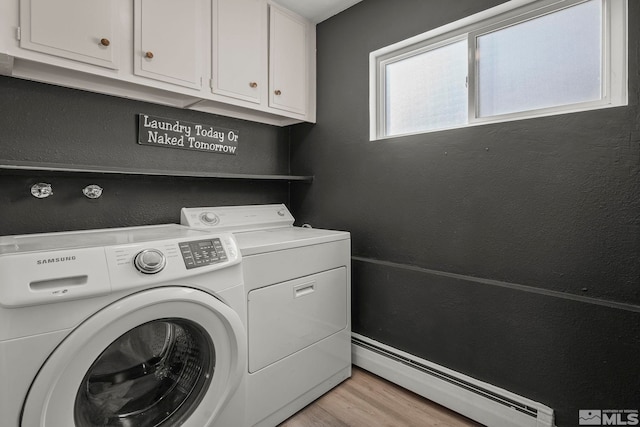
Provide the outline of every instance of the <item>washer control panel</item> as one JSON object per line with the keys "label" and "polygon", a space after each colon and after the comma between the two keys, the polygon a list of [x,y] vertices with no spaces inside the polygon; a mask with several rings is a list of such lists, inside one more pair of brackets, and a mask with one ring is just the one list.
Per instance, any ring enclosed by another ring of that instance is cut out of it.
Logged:
{"label": "washer control panel", "polygon": [[220,238],[214,238],[212,239],[184,242],[180,242],[179,246],[186,268],[191,269],[227,261],[227,255]]}

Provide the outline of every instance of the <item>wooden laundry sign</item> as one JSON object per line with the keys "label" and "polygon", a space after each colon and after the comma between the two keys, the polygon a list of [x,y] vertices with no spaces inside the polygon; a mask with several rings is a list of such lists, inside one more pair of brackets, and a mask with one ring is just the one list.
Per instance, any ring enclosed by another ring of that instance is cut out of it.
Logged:
{"label": "wooden laundry sign", "polygon": [[158,117],[145,114],[139,114],[138,143],[142,145],[150,145],[204,152],[235,155],[237,150],[239,137],[239,131],[224,128],[172,119]]}

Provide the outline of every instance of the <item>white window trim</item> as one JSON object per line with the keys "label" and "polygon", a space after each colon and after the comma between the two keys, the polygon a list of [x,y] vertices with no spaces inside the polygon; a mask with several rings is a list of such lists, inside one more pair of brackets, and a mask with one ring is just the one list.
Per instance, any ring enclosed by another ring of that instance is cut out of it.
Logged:
{"label": "white window trim", "polygon": [[[385,65],[402,57],[413,55],[417,52],[430,50],[455,41],[467,37],[470,55],[474,51],[475,37],[522,19],[523,17],[539,15],[545,12],[575,5],[587,0],[513,0],[435,29],[374,51],[370,53],[370,140],[390,139],[402,136],[446,130],[442,129],[429,130],[406,134],[385,136]],[[603,100],[567,106],[562,106],[482,118],[477,118],[474,74],[475,61],[470,60],[469,81],[469,124],[452,127],[458,128],[561,114],[628,105],[627,18],[627,0],[602,0],[604,5],[603,10],[603,38],[604,42],[603,61]],[[610,27],[610,22],[622,22],[624,25]]]}

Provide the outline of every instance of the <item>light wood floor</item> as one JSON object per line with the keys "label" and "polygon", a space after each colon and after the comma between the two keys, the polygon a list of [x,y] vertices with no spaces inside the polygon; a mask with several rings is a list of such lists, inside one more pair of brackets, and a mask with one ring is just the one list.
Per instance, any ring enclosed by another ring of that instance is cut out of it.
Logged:
{"label": "light wood floor", "polygon": [[452,427],[481,426],[481,425],[441,406],[366,371],[354,366],[352,377],[284,422],[278,427],[425,427],[429,426]]}

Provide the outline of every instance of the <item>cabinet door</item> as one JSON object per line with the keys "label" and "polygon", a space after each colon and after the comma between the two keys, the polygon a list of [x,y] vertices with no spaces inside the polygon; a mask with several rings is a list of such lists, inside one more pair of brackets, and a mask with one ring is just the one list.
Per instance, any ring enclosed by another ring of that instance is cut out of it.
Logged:
{"label": "cabinet door", "polygon": [[114,69],[118,68],[117,54],[119,41],[118,32],[116,26],[118,1],[80,0],[20,0],[20,17],[21,35],[20,46],[23,48]]}
{"label": "cabinet door", "polygon": [[212,5],[213,17],[212,34],[212,92],[218,94],[260,104],[267,90],[267,71],[266,64],[267,46],[266,31],[267,17],[266,13],[267,7],[264,0],[213,0]]}
{"label": "cabinet door", "polygon": [[135,27],[134,70],[135,74],[171,83],[194,88],[201,88],[201,67],[200,58],[202,46],[201,40],[202,28],[202,9],[200,0],[135,0]]}
{"label": "cabinet door", "polygon": [[271,4],[270,9],[269,71],[270,84],[269,101],[270,107],[302,114],[306,114],[309,68],[308,52],[309,28],[306,21]]}

